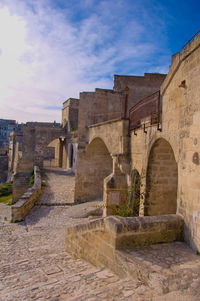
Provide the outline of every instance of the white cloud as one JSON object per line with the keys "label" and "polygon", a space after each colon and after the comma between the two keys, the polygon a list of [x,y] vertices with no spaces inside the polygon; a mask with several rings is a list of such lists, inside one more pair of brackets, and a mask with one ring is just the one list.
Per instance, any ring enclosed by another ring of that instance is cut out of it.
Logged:
{"label": "white cloud", "polygon": [[[88,17],[73,23],[70,18],[70,10],[60,10],[50,6],[48,1],[14,1],[5,1],[0,10],[0,118],[12,118],[22,121],[34,120],[47,121],[60,120],[60,112],[56,110],[49,110],[44,108],[62,105],[62,101],[70,97],[78,97],[80,91],[94,90],[95,87],[112,88],[112,74],[119,70],[120,62],[131,60],[131,67],[137,66],[139,61],[155,51],[155,47],[149,40],[141,42],[139,34],[145,31],[144,26],[133,20],[122,26],[121,32],[118,32],[118,25],[115,18],[107,19],[108,9],[111,9],[110,4],[106,6],[106,1],[101,2],[102,10],[100,14],[92,12]],[[86,0],[81,2],[83,7],[92,6],[93,0]],[[124,63],[124,70],[121,66],[121,72],[129,70],[128,64]],[[119,1],[119,10],[122,2]],[[120,18],[120,9],[118,12]]]}

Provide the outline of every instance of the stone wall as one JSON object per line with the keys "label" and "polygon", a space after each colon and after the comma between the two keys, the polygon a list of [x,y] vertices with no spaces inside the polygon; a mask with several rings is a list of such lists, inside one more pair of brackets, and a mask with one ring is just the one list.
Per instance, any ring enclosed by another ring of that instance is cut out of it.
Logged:
{"label": "stone wall", "polygon": [[129,249],[133,248],[136,246],[141,246],[165,242],[170,242],[178,240],[182,240],[182,235],[183,223],[181,218],[176,215],[167,215],[165,216],[139,217],[135,218],[109,217],[93,221],[68,228],[66,232],[66,250],[71,254],[76,257],[85,259],[95,265],[100,266],[106,266],[121,276],[126,273],[127,267],[121,265],[120,268],[116,250]]}
{"label": "stone wall", "polygon": [[78,163],[76,172],[75,187],[75,201],[86,201],[98,199],[103,199],[103,181],[105,177],[109,175],[112,171],[112,159],[108,150],[104,142],[99,138],[95,138],[90,144],[87,149],[81,152],[79,149],[78,158]]}
{"label": "stone wall", "polygon": [[37,200],[41,193],[41,177],[39,168],[35,166],[34,169],[34,183],[32,187],[26,189],[26,190],[20,198],[12,205],[10,205],[0,204],[0,222],[14,222],[23,220],[25,217],[30,211],[37,201]]}
{"label": "stone wall", "polygon": [[11,208],[12,210],[12,222],[23,220],[24,218],[30,211],[37,201],[37,200],[41,193],[41,177],[39,168],[36,165],[34,168],[34,185],[30,188],[27,189],[27,190]]}
{"label": "stone wall", "polygon": [[114,75],[114,85],[113,90],[119,92],[124,91],[127,86],[129,88],[128,97],[128,109],[129,109],[138,102],[142,99],[152,94],[160,89],[160,87],[164,80],[166,76],[165,74],[149,73],[145,73],[144,76],[134,76],[118,75]]}
{"label": "stone wall", "polygon": [[[177,213],[183,216],[185,224],[185,240],[195,249],[200,250],[200,206],[199,199],[200,195],[199,168],[199,150],[200,136],[199,131],[200,109],[200,88],[199,84],[200,78],[200,35],[181,52],[173,56],[172,63],[170,70],[161,88],[162,106],[162,131],[157,131],[157,127],[148,128],[146,133],[141,129],[131,133],[131,147],[132,169],[136,169],[139,173],[145,187],[148,164],[151,159],[151,154],[152,147],[157,140],[162,138],[169,143],[173,151],[175,160],[178,167],[178,174],[174,181],[178,182],[177,193]],[[167,174],[167,167],[162,171]],[[168,185],[168,179],[165,179],[165,184]],[[161,196],[161,202],[164,202],[163,198]],[[143,210],[141,205],[141,214]]]}
{"label": "stone wall", "polygon": [[75,200],[92,200],[103,197],[103,179],[113,172],[111,154],[122,154],[128,155],[129,149],[129,143],[128,130],[129,124],[128,120],[124,120],[118,119],[119,120],[108,121],[101,123],[95,125],[89,126],[88,133],[88,138],[89,144],[81,144],[79,143],[77,155],[77,163],[75,183]]}
{"label": "stone wall", "polygon": [[116,120],[100,123],[90,126],[89,125],[88,138],[89,145],[95,138],[99,138],[103,140],[111,154],[122,154],[120,153],[128,154],[129,152],[129,139],[128,135],[129,125],[129,121],[125,119],[116,119]]}
{"label": "stone wall", "polygon": [[123,101],[124,97],[121,93],[115,92],[112,90],[95,89],[97,90],[94,92],[86,92],[80,93],[79,116],[78,121],[78,125],[79,139],[82,143],[82,141],[87,141],[87,136],[88,132],[87,130],[87,126],[98,123],[118,118],[121,118]]}
{"label": "stone wall", "polygon": [[66,125],[68,132],[72,131],[77,130],[78,126],[78,119],[79,103],[79,99],[71,98],[70,98],[63,103],[62,116],[62,126],[65,127]]}

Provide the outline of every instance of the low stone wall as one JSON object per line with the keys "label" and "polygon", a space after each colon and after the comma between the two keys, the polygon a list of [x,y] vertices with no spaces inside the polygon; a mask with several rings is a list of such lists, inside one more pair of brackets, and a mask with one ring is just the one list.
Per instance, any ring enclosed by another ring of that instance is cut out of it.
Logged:
{"label": "low stone wall", "polygon": [[16,203],[11,206],[3,204],[0,204],[0,222],[14,222],[23,220],[24,218],[35,204],[38,198],[41,193],[41,177],[39,168],[36,165],[34,168],[34,185],[30,188],[20,197]]}
{"label": "low stone wall", "polygon": [[130,249],[136,246],[141,246],[182,240],[182,236],[183,222],[180,216],[176,215],[165,215],[163,216],[128,217],[130,218],[117,217],[111,216],[68,228],[66,235],[66,250],[75,257],[79,258],[83,258],[95,265],[100,266],[106,266],[121,276],[125,276],[127,273],[126,268],[124,268],[117,250],[124,249]]}
{"label": "low stone wall", "polygon": [[25,192],[13,206],[12,204],[12,222],[19,221],[23,219],[28,213],[35,204],[38,198],[41,193],[41,177],[39,167],[35,166],[34,169],[34,185]]}

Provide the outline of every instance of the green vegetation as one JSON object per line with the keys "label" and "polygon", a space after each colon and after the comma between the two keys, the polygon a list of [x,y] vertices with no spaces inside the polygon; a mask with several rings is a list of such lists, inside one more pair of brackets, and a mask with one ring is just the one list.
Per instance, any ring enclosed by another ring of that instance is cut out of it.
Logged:
{"label": "green vegetation", "polygon": [[3,195],[8,194],[12,192],[12,184],[3,184],[5,185],[1,185],[0,188],[0,195]]}
{"label": "green vegetation", "polygon": [[6,195],[1,195],[0,198],[0,203],[4,203],[6,205],[11,205],[12,203],[12,194],[11,193]]}
{"label": "green vegetation", "polygon": [[12,203],[12,184],[3,184],[5,185],[1,185],[0,188],[0,203],[3,203],[7,205],[11,205]]}
{"label": "green vegetation", "polygon": [[30,175],[28,186],[28,187],[32,187],[34,184],[34,170],[33,170]]}

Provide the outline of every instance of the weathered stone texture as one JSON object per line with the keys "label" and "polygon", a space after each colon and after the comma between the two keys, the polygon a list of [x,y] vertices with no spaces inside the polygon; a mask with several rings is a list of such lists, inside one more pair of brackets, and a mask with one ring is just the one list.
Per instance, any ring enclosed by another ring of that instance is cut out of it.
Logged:
{"label": "weathered stone texture", "polygon": [[72,131],[77,130],[78,126],[78,115],[79,99],[71,98],[70,98],[63,103],[62,116],[62,125],[63,127],[67,127],[68,132]]}
{"label": "weathered stone texture", "polygon": [[105,177],[109,175],[112,171],[112,159],[104,142],[99,138],[95,138],[85,151],[79,152],[78,163],[78,169],[76,173],[75,190],[75,200],[93,200],[103,198],[103,181]]}
{"label": "weathered stone texture", "polygon": [[139,101],[145,97],[150,95],[158,91],[166,76],[165,74],[147,73],[145,73],[144,76],[137,76],[115,75],[114,78],[114,91],[118,91],[119,92],[123,91],[127,87],[129,88],[128,105],[128,109],[129,109]]}
{"label": "weathered stone texture", "polygon": [[[138,170],[145,185],[145,179],[147,172],[148,160],[152,159],[150,154],[153,144],[157,139],[164,138],[171,145],[178,168],[178,174],[177,178],[175,169],[171,179],[165,179],[169,183],[175,175],[174,183],[178,181],[177,198],[177,212],[183,216],[185,223],[185,239],[196,249],[200,249],[200,234],[199,230],[200,216],[199,191],[200,185],[198,180],[199,176],[199,168],[197,156],[199,152],[199,144],[200,138],[199,131],[200,109],[199,101],[200,93],[200,87],[198,83],[200,80],[200,35],[194,41],[187,46],[184,50],[173,57],[172,64],[169,72],[161,88],[162,102],[162,133],[155,128],[149,128],[146,133],[141,129],[137,130],[136,136],[132,131],[131,140],[132,168]],[[163,174],[168,174],[167,169],[174,167],[169,163],[163,171]]]}
{"label": "weathered stone texture", "polygon": [[81,257],[98,266],[106,266],[121,276],[126,275],[126,270],[120,265],[120,261],[118,257],[117,249],[130,249],[136,246],[141,246],[154,244],[164,242],[169,242],[183,239],[182,238],[183,222],[179,216],[175,215],[165,215],[167,216],[151,217],[124,218],[120,217],[108,217],[72,227],[66,230],[66,247],[68,252],[79,258]]}

